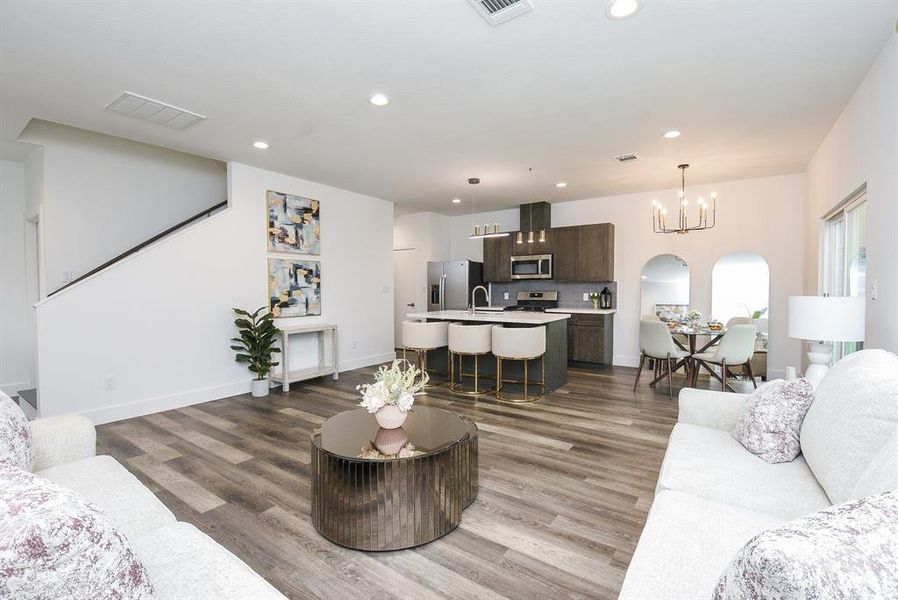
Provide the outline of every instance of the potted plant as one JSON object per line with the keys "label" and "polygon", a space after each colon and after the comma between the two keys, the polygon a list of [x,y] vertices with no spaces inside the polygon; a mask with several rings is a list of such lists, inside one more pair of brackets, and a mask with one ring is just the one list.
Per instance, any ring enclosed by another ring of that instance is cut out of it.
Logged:
{"label": "potted plant", "polygon": [[389,367],[382,365],[375,374],[375,383],[356,386],[363,396],[360,405],[372,413],[380,426],[385,429],[395,429],[401,427],[407,417],[407,413],[412,407],[415,395],[420,395],[430,376],[406,360],[396,359]]}
{"label": "potted plant", "polygon": [[272,367],[280,363],[272,361],[272,354],[282,352],[279,348],[275,346],[275,341],[278,331],[274,324],[274,317],[265,307],[261,307],[252,313],[236,308],[232,310],[238,315],[234,323],[238,330],[239,337],[232,338],[233,344],[230,349],[237,351],[236,361],[242,363],[248,363],[248,369],[256,375],[251,384],[251,392],[253,397],[263,397],[269,394],[269,381],[268,377]]}

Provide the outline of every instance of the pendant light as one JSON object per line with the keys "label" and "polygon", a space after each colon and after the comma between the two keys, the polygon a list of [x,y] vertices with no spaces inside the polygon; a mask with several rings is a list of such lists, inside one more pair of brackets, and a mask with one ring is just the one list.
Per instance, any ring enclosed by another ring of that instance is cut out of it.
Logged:
{"label": "pendant light", "polygon": [[474,224],[476,217],[476,188],[474,187],[480,183],[480,178],[473,177],[468,179],[468,183],[472,186],[472,220],[473,232],[468,239],[482,239],[508,236],[509,232],[501,232],[498,223],[493,223],[491,228],[489,224],[484,224],[482,231],[480,225]]}
{"label": "pendant light", "polygon": [[690,226],[688,216],[688,200],[685,193],[685,172],[689,165],[684,163],[677,166],[681,171],[681,189],[678,193],[678,216],[676,226],[668,227],[667,219],[668,209],[656,200],[652,200],[653,220],[653,232],[658,233],[669,234],[673,233],[680,234],[686,234],[690,232],[714,228],[716,224],[716,193],[711,193],[711,203],[710,207],[703,197],[698,199],[698,222]]}

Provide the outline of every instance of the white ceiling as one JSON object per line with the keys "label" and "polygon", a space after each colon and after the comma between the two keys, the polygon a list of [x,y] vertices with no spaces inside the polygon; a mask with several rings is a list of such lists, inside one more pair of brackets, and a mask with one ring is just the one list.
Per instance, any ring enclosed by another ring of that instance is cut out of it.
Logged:
{"label": "white ceiling", "polygon": [[[679,162],[690,161],[689,183],[701,183],[801,171],[895,28],[898,1],[646,1],[634,18],[614,22],[605,17],[605,1],[534,1],[534,11],[498,27],[489,27],[467,1],[325,1],[289,3],[61,2],[3,2],[0,6],[0,143],[13,141],[32,116],[225,160],[235,160],[395,201],[398,213],[429,209],[451,215],[471,210],[466,178],[479,175],[478,209],[510,207],[531,200],[559,201],[677,186]],[[126,89],[209,116],[199,124],[181,132],[106,111],[104,107]],[[371,92],[385,92],[394,102],[382,109],[366,102]],[[643,159],[633,164],[616,164],[611,155],[636,151]],[[676,128],[684,133],[678,140],[662,140],[660,133]],[[261,138],[271,145],[268,151],[255,150],[251,143]],[[449,203],[454,195],[466,198],[460,206]],[[553,186],[561,179],[570,185],[561,191]]]}

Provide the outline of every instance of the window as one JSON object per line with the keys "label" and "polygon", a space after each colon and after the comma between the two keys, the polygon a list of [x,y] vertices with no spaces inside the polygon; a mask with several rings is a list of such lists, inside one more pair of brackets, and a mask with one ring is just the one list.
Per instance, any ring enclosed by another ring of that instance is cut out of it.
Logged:
{"label": "window", "polygon": [[[824,217],[823,248],[821,255],[821,271],[820,294],[836,296],[864,296],[866,288],[866,185]],[[834,344],[834,360],[862,348],[862,343],[858,342]]]}

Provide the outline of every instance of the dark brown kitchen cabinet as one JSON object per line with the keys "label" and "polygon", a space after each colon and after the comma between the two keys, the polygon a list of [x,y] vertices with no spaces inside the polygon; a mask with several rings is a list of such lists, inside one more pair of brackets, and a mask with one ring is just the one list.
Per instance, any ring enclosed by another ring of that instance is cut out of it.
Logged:
{"label": "dark brown kitchen cabinet", "polygon": [[614,277],[614,225],[609,223],[582,225],[580,231],[579,250],[577,271],[578,281],[612,281]]}
{"label": "dark brown kitchen cabinet", "polygon": [[552,254],[553,250],[552,242],[554,230],[545,230],[545,242],[539,242],[539,231],[534,231],[534,242],[528,242],[529,234],[522,231],[522,244],[517,243],[517,232],[511,233],[511,256],[518,256]]}
{"label": "dark brown kitchen cabinet", "polygon": [[611,364],[613,356],[613,322],[611,314],[572,314],[567,326],[568,338],[568,360],[577,363]]}
{"label": "dark brown kitchen cabinet", "polygon": [[512,252],[513,234],[510,236],[491,238],[485,238],[483,241],[483,278],[485,282],[511,282],[511,274],[510,259]]}
{"label": "dark brown kitchen cabinet", "polygon": [[579,227],[562,227],[551,230],[553,250],[553,279],[564,282],[578,281],[578,259],[580,234]]}
{"label": "dark brown kitchen cabinet", "polygon": [[595,282],[614,281],[614,225],[609,223],[557,228],[552,230],[553,240],[553,278],[558,281],[567,282]]}

